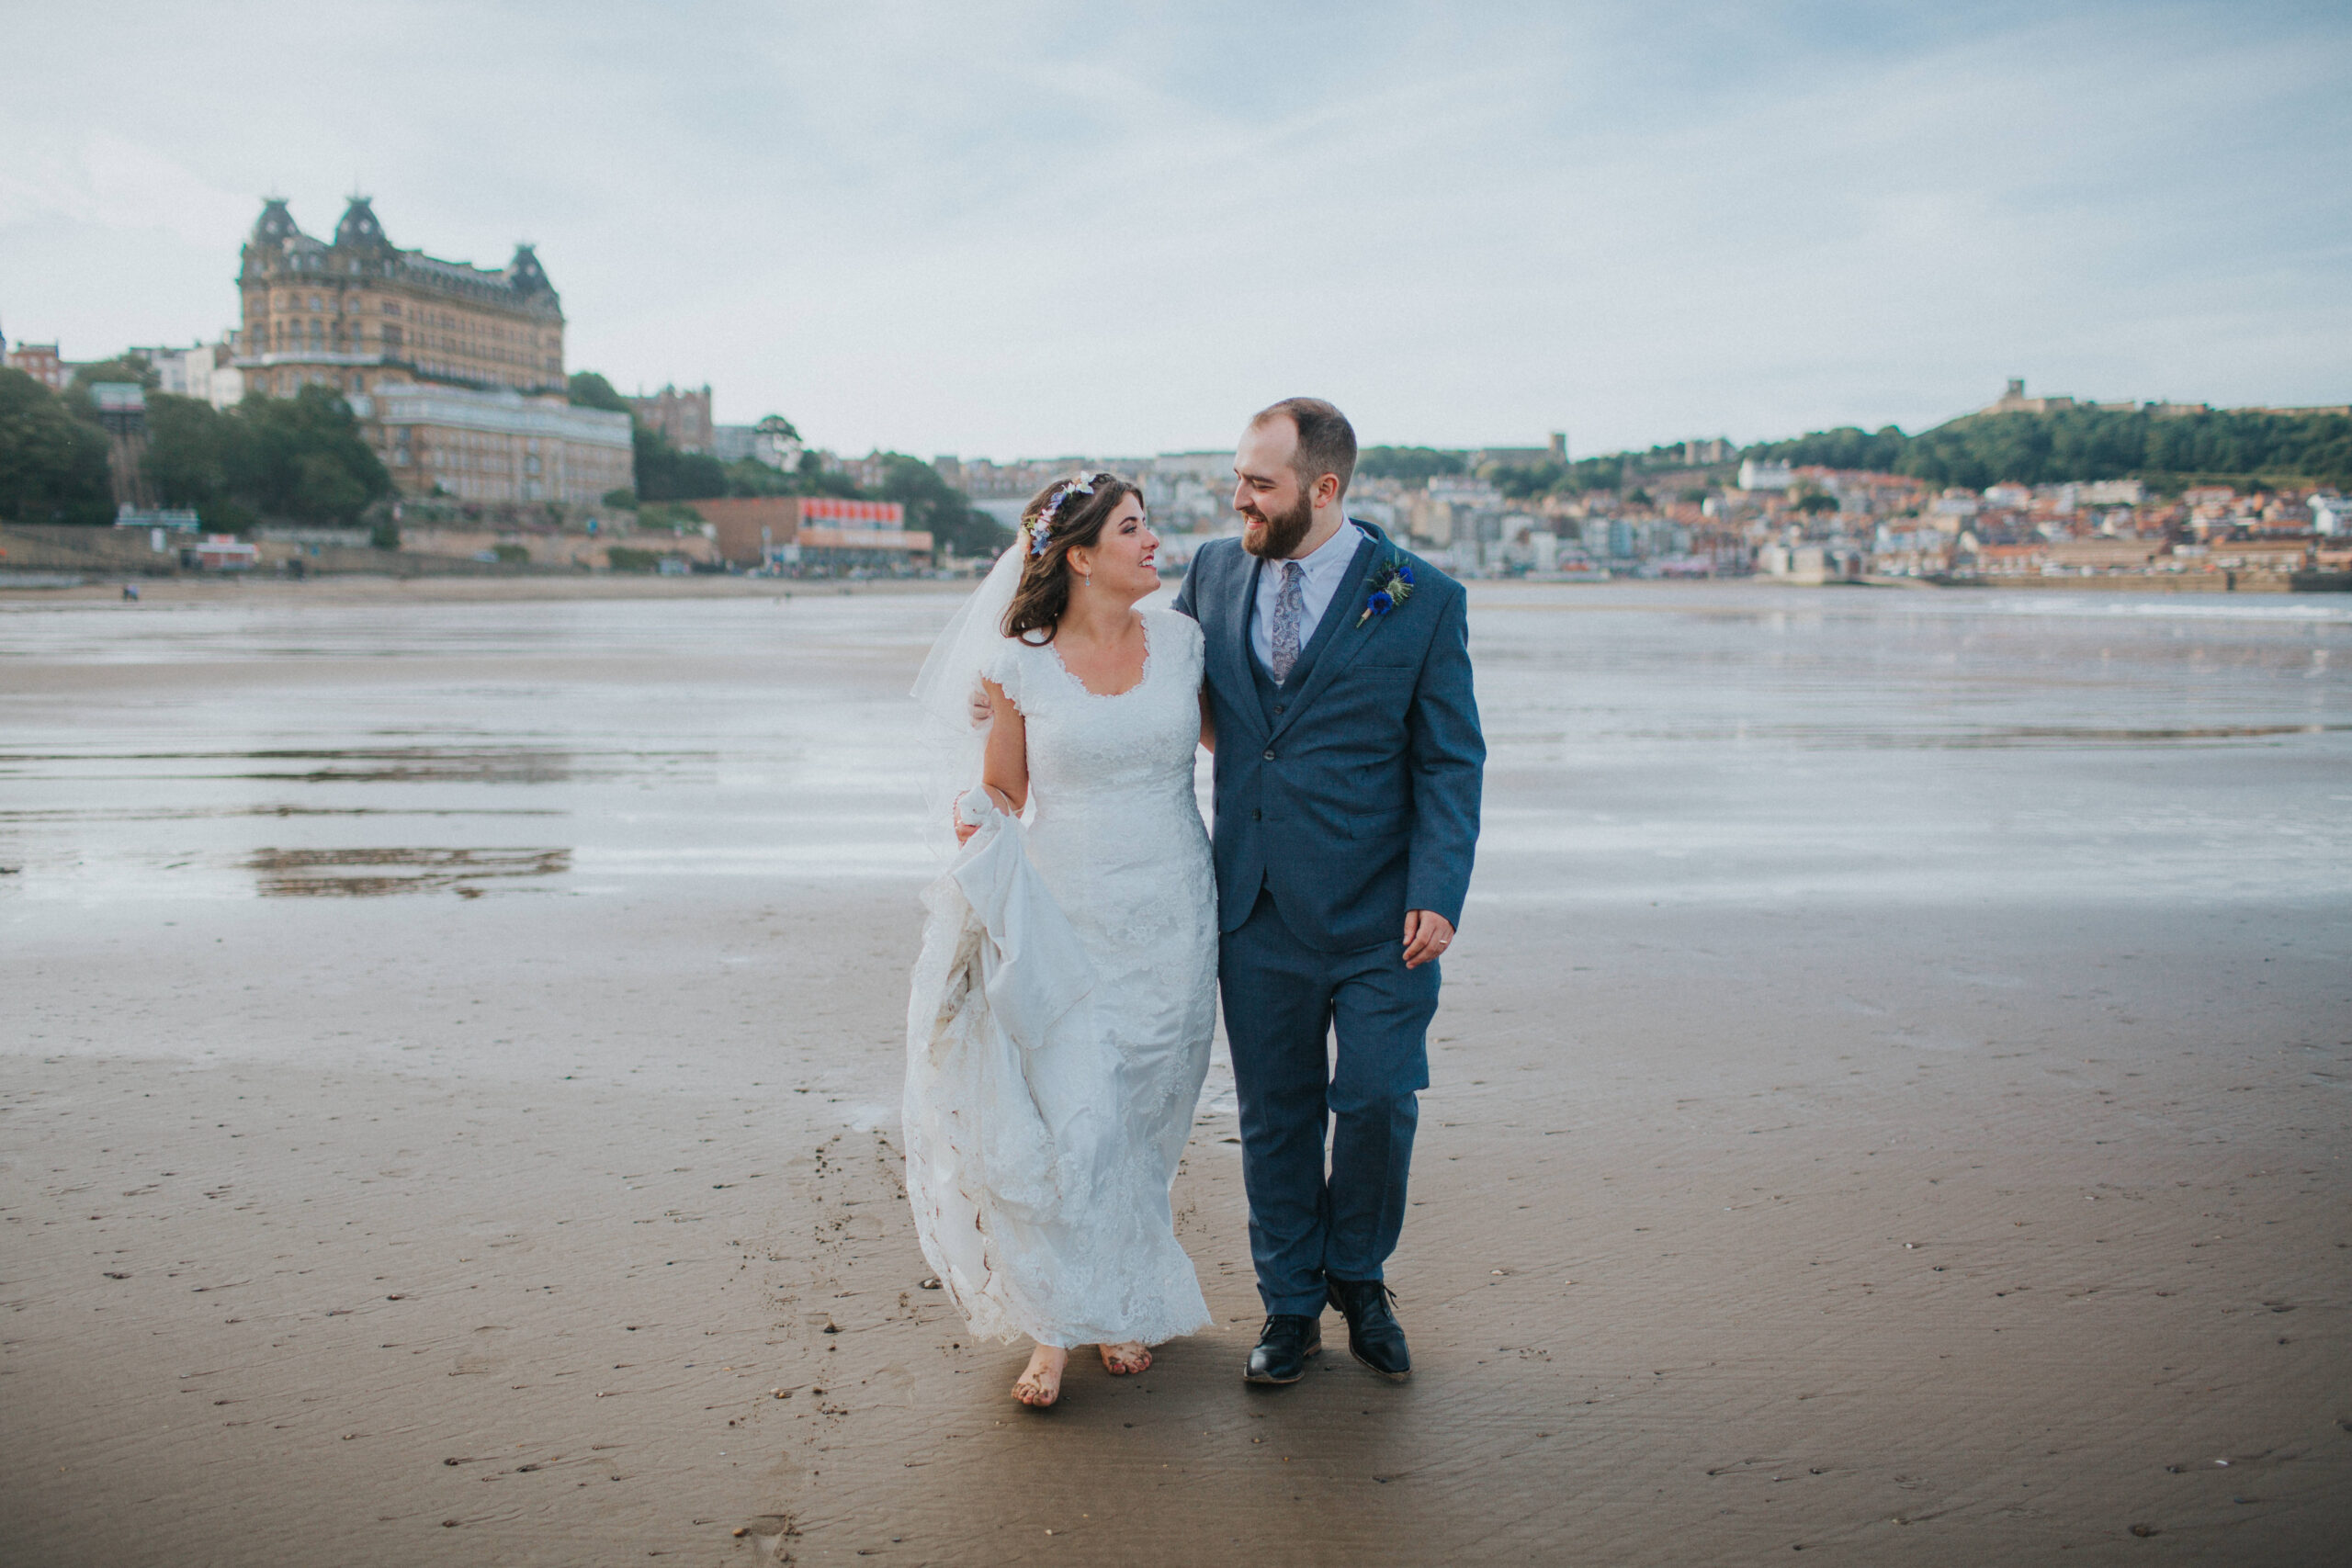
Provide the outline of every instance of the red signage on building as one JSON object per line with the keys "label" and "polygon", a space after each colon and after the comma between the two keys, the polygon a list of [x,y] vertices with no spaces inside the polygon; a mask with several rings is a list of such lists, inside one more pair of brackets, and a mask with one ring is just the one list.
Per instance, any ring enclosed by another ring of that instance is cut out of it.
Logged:
{"label": "red signage on building", "polygon": [[800,519],[802,525],[851,529],[903,529],[906,513],[901,503],[811,497],[800,501]]}

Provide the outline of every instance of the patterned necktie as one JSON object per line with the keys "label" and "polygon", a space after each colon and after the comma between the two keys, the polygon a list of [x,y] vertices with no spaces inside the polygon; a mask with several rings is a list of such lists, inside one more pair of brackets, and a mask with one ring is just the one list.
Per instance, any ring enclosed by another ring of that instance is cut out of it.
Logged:
{"label": "patterned necktie", "polygon": [[1271,649],[1271,671],[1277,685],[1285,682],[1300,655],[1300,632],[1304,611],[1303,590],[1303,569],[1297,561],[1285,559],[1283,563],[1283,579],[1275,602]]}

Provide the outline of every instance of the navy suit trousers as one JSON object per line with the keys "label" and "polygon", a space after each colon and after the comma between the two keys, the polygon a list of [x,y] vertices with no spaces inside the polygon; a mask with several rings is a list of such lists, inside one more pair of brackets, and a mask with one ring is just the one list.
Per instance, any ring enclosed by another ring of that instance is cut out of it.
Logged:
{"label": "navy suit trousers", "polygon": [[1320,1314],[1326,1300],[1325,1279],[1379,1280],[1401,1230],[1419,1090],[1428,1086],[1426,1032],[1440,997],[1440,964],[1434,961],[1408,971],[1402,961],[1402,933],[1374,947],[1332,953],[1307,947],[1285,924],[1270,892],[1261,889],[1247,921],[1221,937],[1220,982],[1238,1093],[1251,1247],[1261,1299],[1267,1313]]}

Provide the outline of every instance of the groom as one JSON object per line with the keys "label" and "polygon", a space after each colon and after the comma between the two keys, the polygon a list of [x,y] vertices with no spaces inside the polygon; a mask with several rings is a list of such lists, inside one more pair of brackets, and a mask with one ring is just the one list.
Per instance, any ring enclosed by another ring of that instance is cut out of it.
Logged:
{"label": "groom", "polygon": [[1453,937],[1472,870],[1485,751],[1473,690],[1463,588],[1341,509],[1357,455],[1353,429],[1336,407],[1318,399],[1292,398],[1261,412],[1244,433],[1234,464],[1243,536],[1202,547],[1175,602],[1204,632],[1207,700],[1216,737],[1214,849],[1220,904],[1220,987],[1238,1096],[1252,1256],[1267,1318],[1243,1374],[1252,1383],[1295,1383],[1320,1346],[1320,1314],[1327,1302],[1346,1316],[1351,1353],[1377,1373],[1402,1382],[1411,1364],[1382,1270],[1400,1235],[1419,1090],[1429,1085],[1425,1036],[1438,1002],[1441,959]]}

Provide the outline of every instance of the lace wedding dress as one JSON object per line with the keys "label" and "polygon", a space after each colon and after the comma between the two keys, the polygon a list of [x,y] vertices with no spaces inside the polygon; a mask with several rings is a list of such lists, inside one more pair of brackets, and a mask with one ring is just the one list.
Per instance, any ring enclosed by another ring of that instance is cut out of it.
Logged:
{"label": "lace wedding dress", "polygon": [[1173,1231],[1170,1190],[1205,1074],[1214,1023],[1216,899],[1209,844],[1193,789],[1204,642],[1189,616],[1145,610],[1147,654],[1140,683],[1115,696],[1089,693],[1052,649],[998,637],[977,652],[978,671],[998,682],[1024,718],[1032,806],[1025,821],[1005,818],[973,790],[964,808],[980,829],[925,896],[929,917],[910,997],[904,1114],[909,1189],[923,1253],[976,1335],[1062,1346],[1167,1340],[1210,1322],[1195,1274]]}

